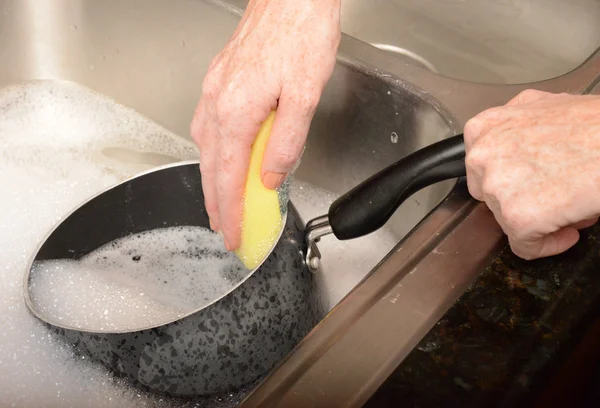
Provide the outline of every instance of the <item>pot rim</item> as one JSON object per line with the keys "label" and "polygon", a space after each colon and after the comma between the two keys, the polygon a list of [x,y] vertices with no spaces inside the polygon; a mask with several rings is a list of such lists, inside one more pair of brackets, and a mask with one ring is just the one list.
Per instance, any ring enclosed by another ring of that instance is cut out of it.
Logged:
{"label": "pot rim", "polygon": [[185,166],[196,164],[198,165],[198,171],[200,175],[199,160],[184,160],[155,167],[132,176],[111,185],[92,195],[75,206],[62,217],[44,236],[37,245],[32,255],[27,263],[23,284],[23,293],[25,302],[27,307],[32,314],[41,321],[58,328],[84,333],[109,335],[112,334],[129,334],[164,327],[187,318],[213,305],[237,289],[253,275],[259,269],[270,256],[280,241],[286,226],[289,212],[287,208],[282,217],[283,222],[275,243],[271,249],[257,267],[247,273],[245,277],[238,282],[227,291],[210,302],[199,308],[171,320],[156,324],[133,329],[121,330],[96,330],[80,328],[52,321],[39,312],[31,298],[29,288],[29,281],[33,264],[40,250],[57,228],[84,205],[111,190],[119,186],[146,175],[170,168]]}

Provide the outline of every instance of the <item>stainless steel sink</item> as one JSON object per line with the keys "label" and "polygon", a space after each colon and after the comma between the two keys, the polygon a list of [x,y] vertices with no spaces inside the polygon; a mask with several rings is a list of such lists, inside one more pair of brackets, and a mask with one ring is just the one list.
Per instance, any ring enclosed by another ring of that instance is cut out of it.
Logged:
{"label": "stainless steel sink", "polygon": [[[578,0],[572,1],[550,0],[342,0],[342,31],[398,57],[442,75],[463,80],[490,83],[506,83],[513,84],[546,80],[569,72],[584,62],[600,45],[600,3],[596,0]],[[244,7],[246,0],[231,0],[239,7]]]}
{"label": "stainless steel sink", "polygon": [[[531,86],[551,91],[588,92],[597,84],[600,56],[597,52],[576,70],[598,44],[598,3],[583,0],[560,14],[570,32],[561,37],[550,11],[536,19],[534,13],[543,13],[540,2],[498,2],[487,12],[478,2],[388,1],[344,1],[344,30],[360,39],[344,34],[334,74],[326,88],[313,123],[292,197],[306,221],[326,210],[330,201],[378,170],[409,153],[441,139],[460,132],[465,121],[480,110],[505,102],[526,86],[522,85],[497,85],[458,81],[450,76],[488,82],[522,82],[569,73]],[[338,244],[334,238],[325,238],[319,246],[323,255],[322,279],[323,299],[332,312],[252,396],[249,405],[279,398],[288,408],[321,394],[314,390],[324,383],[331,399],[337,395],[350,407],[375,388],[467,287],[502,237],[485,207],[475,203],[452,180],[424,189],[404,204],[382,231],[352,242]],[[202,79],[213,56],[223,47],[237,24],[244,1],[158,0],[97,1],[89,0],[0,0],[0,87],[40,79],[72,81],[99,92],[140,113],[182,137],[187,139],[189,124],[200,93]],[[413,64],[388,51],[394,47],[404,48],[425,59]],[[521,29],[501,29],[501,23],[510,21]],[[555,41],[555,49],[545,42],[545,32]],[[388,50],[375,47],[366,42],[389,45]],[[340,406],[333,399],[323,406]],[[532,21],[538,22],[536,30],[529,28]],[[443,75],[432,73],[428,63]],[[525,36],[529,41],[515,46]],[[489,18],[491,9],[499,17]]]}
{"label": "stainless steel sink", "polygon": [[[0,15],[0,59],[11,62],[0,67],[0,86],[36,79],[58,79],[72,81],[93,89],[135,110],[185,138],[189,138],[189,124],[200,93],[200,84],[211,59],[225,43],[237,23],[238,17],[213,4],[194,0],[181,0],[176,3],[176,10],[167,12],[164,1],[131,0],[126,2],[113,2],[36,0],[27,2],[3,1],[0,5],[4,13]],[[327,211],[327,205],[335,198],[380,169],[412,151],[453,134],[450,118],[409,90],[392,86],[347,64],[339,64],[324,94],[310,132],[308,145],[297,174],[292,197],[306,221]],[[385,231],[343,245],[330,239],[322,244],[323,260],[322,276],[325,304],[330,308],[351,290],[451,189],[452,183],[442,183],[417,194],[398,211]]]}
{"label": "stainless steel sink", "polygon": [[412,60],[446,76],[471,81],[494,83],[516,83],[540,81],[561,75],[574,69],[585,61],[600,45],[600,2],[593,0],[562,1],[558,0],[516,0],[507,1],[485,0],[344,0],[342,14],[343,31],[348,34],[407,59]]}

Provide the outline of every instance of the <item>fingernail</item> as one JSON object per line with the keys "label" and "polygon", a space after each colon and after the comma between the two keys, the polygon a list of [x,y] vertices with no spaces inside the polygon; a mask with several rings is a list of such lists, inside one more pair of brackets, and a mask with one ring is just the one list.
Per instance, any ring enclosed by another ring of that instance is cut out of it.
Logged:
{"label": "fingernail", "polygon": [[225,247],[227,251],[231,251],[231,246],[227,240],[227,239],[224,238],[224,241]]}
{"label": "fingernail", "polygon": [[285,174],[276,173],[272,172],[267,172],[262,179],[262,181],[266,188],[273,189],[280,187],[280,186],[283,182],[286,176]]}
{"label": "fingernail", "polygon": [[214,223],[212,219],[209,220],[210,223],[210,227],[212,231],[217,232],[218,232],[218,228],[216,224],[217,223]]}

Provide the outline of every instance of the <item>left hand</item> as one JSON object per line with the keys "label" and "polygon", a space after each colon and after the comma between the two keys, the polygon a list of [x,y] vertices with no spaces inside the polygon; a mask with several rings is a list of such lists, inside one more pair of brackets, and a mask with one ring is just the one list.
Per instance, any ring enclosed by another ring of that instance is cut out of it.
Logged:
{"label": "left hand", "polygon": [[508,237],[511,248],[516,255],[527,260],[559,254],[572,247],[579,239],[578,230],[596,224],[600,211],[600,96],[557,94],[530,90],[523,92],[503,106],[484,111],[467,122],[464,131],[466,151],[467,180],[469,191],[474,198],[485,202]]}

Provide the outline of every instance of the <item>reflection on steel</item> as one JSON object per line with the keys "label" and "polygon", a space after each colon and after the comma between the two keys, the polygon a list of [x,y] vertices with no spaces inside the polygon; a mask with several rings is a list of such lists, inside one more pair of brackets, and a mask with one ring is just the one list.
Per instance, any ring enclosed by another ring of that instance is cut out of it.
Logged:
{"label": "reflection on steel", "polygon": [[416,53],[411,51],[394,45],[374,43],[372,45],[382,50],[402,56],[406,57],[411,60],[413,60],[435,73],[440,73],[438,69],[436,69],[434,65],[424,58]]}

